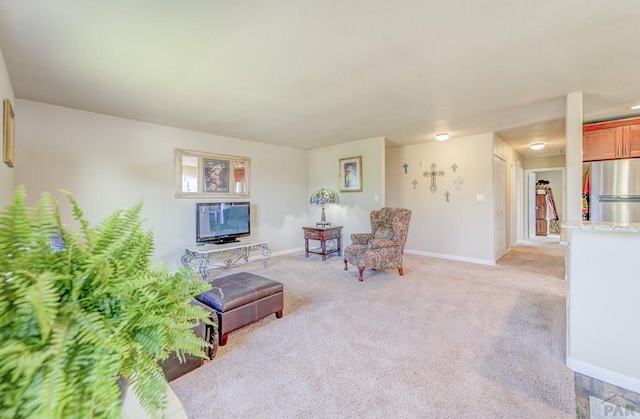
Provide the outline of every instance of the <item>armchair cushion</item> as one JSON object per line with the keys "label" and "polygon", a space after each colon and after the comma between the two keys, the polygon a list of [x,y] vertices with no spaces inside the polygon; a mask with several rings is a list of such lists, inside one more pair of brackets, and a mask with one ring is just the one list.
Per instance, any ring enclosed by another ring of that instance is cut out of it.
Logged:
{"label": "armchair cushion", "polygon": [[390,239],[394,237],[394,232],[392,228],[390,227],[385,227],[381,226],[375,231],[374,236],[377,239]]}
{"label": "armchair cushion", "polygon": [[388,248],[398,246],[402,246],[402,243],[397,241],[398,240],[390,239],[382,239],[374,238],[369,241],[368,246],[369,249],[375,249]]}

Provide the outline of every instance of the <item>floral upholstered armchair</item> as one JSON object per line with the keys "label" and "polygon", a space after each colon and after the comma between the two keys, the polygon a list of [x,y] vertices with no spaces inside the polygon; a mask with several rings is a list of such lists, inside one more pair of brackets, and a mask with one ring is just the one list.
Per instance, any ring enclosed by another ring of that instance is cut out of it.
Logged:
{"label": "floral upholstered armchair", "polygon": [[359,281],[363,281],[363,273],[366,268],[381,269],[398,269],[400,275],[403,275],[403,253],[412,212],[406,208],[384,207],[377,211],[372,211],[370,215],[372,233],[356,233],[351,235],[351,243],[344,251],[345,270],[348,270],[348,263],[357,266],[359,271]]}

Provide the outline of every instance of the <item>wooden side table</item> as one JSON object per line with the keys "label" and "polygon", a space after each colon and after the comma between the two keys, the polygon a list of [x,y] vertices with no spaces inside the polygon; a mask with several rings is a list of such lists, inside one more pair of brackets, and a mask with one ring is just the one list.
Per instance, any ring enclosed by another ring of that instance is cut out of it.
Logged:
{"label": "wooden side table", "polygon": [[[337,253],[340,257],[342,254],[341,250],[342,244],[341,236],[342,226],[337,226],[333,227],[303,227],[305,242],[305,257],[309,257],[309,253],[322,254],[322,260],[325,261],[327,256],[332,253]],[[321,247],[319,251],[309,250],[309,240],[317,240],[321,242]],[[335,241],[336,244],[335,248],[327,249],[326,241]]]}

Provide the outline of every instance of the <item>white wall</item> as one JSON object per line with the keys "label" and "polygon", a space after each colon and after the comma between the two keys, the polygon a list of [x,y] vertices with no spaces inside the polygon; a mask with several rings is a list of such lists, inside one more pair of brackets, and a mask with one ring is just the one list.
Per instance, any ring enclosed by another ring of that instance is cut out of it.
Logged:
{"label": "white wall", "polygon": [[174,198],[174,149],[179,148],[208,152],[243,156],[251,158],[251,169],[252,237],[268,241],[273,252],[284,251],[300,246],[301,228],[306,222],[307,171],[305,150],[270,145],[173,128],[23,100],[16,100],[20,141],[16,151],[16,182],[27,186],[30,202],[35,202],[42,192],[54,192],[61,188],[70,190],[85,212],[87,219],[94,225],[116,209],[129,207],[142,198],[144,203],[143,215],[148,220],[147,227],[153,228],[156,248],[155,258],[169,267],[175,266],[182,251],[181,246],[195,242],[195,202],[207,199]]}
{"label": "white wall", "polygon": [[[8,74],[5,62],[0,49],[0,97],[2,101],[0,101],[0,112],[2,112],[2,104],[4,99],[10,99],[14,107],[14,113],[16,113],[16,148],[20,150],[20,138],[21,126],[23,122],[19,113],[15,108],[15,99],[11,83]],[[15,183],[14,182],[14,176],[15,170],[0,161],[0,208],[4,209],[11,200]],[[2,124],[0,121],[0,142],[2,138]],[[16,166],[23,163],[16,159]],[[0,151],[1,154],[1,146]]]}
{"label": "white wall", "polygon": [[548,156],[544,157],[523,159],[522,162],[523,169],[551,168],[554,167],[565,167],[566,163],[566,159],[564,155],[559,156]]}
{"label": "white wall", "polygon": [[[309,225],[314,225],[321,217],[321,209],[314,205],[308,204],[309,198],[314,191],[323,187],[339,193],[340,205],[327,206],[325,210],[327,220],[334,225],[343,225],[343,245],[350,245],[350,234],[355,233],[367,232],[371,231],[370,222],[370,212],[385,206],[385,137],[375,137],[307,151],[308,169],[307,202],[309,214]],[[362,166],[363,188],[362,192],[340,192],[340,180],[339,159],[354,156],[362,156]]]}
{"label": "white wall", "polygon": [[[451,139],[445,142],[434,142],[386,149],[386,205],[410,208],[413,212],[406,248],[407,252],[489,264],[493,264],[493,218],[492,214],[493,164],[493,133]],[[429,177],[424,177],[422,172],[429,171],[432,163],[436,163],[436,170],[443,170],[445,175],[436,179],[437,193],[430,192],[431,181]],[[458,175],[464,180],[458,191],[453,181]],[[485,201],[476,201],[476,195],[484,195]],[[450,191],[450,201],[446,203],[445,194]],[[405,163],[409,165],[406,175],[403,167]],[[457,165],[456,173],[451,167]],[[417,181],[415,189],[412,182]]]}
{"label": "white wall", "polygon": [[[310,194],[321,186],[339,191],[339,158],[362,156],[363,192],[340,193],[340,205],[327,207],[327,219],[335,225],[343,225],[344,245],[348,245],[350,233],[369,231],[369,212],[386,205],[407,207],[414,211],[406,249],[410,252],[482,263],[493,263],[492,194],[492,152],[502,155],[511,167],[514,163],[514,153],[492,134],[486,134],[385,150],[385,139],[381,136],[308,151],[269,145],[156,125],[18,99],[14,106],[21,119],[16,159],[22,163],[16,166],[16,183],[26,184],[32,203],[44,192],[54,192],[61,188],[71,191],[84,209],[88,218],[94,225],[115,209],[128,207],[142,198],[145,204],[145,216],[155,233],[156,259],[170,266],[175,265],[182,252],[181,246],[193,242],[194,226],[193,206],[197,199],[175,199],[173,153],[178,148],[250,157],[252,161],[251,197],[253,237],[268,241],[274,253],[302,249],[301,226],[314,224],[320,217],[320,209],[308,203]],[[508,246],[515,242],[515,214],[509,201],[516,194],[508,176],[507,194]],[[437,178],[438,193],[429,192],[430,179],[421,175],[435,162],[446,176]],[[452,182],[458,175],[464,180],[459,191]],[[485,195],[485,202],[476,201],[476,194]],[[403,163],[409,163],[408,174],[404,174]],[[450,191],[450,203],[445,200],[445,191]],[[459,167],[455,174],[451,167],[454,163]],[[411,182],[414,178],[418,183],[415,190]]]}

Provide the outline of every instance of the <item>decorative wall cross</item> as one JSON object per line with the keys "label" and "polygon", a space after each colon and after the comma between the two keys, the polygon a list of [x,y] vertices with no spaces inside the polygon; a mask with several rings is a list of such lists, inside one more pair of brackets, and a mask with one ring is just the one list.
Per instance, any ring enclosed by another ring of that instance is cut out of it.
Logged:
{"label": "decorative wall cross", "polygon": [[458,166],[455,164],[454,163],[451,167],[454,173],[456,172]]}
{"label": "decorative wall cross", "polygon": [[416,189],[416,186],[418,182],[416,182],[418,181],[414,179],[412,182],[413,188],[414,189]]}
{"label": "decorative wall cross", "polygon": [[457,177],[453,182],[456,186],[454,187],[458,190],[461,189],[461,184],[464,182],[462,177],[461,176],[457,176]]}
{"label": "decorative wall cross", "polygon": [[436,163],[432,163],[430,171],[424,171],[423,176],[427,177],[431,177],[431,182],[430,191],[434,194],[437,190],[436,181],[436,177],[439,176],[444,176],[445,172],[442,170],[436,170]]}
{"label": "decorative wall cross", "polygon": [[407,174],[407,170],[409,166],[407,163],[403,163],[405,164],[402,166],[404,169],[404,173]]}
{"label": "decorative wall cross", "polygon": [[446,191],[445,196],[446,202],[450,202],[449,200],[450,196],[450,192],[448,191]]}

